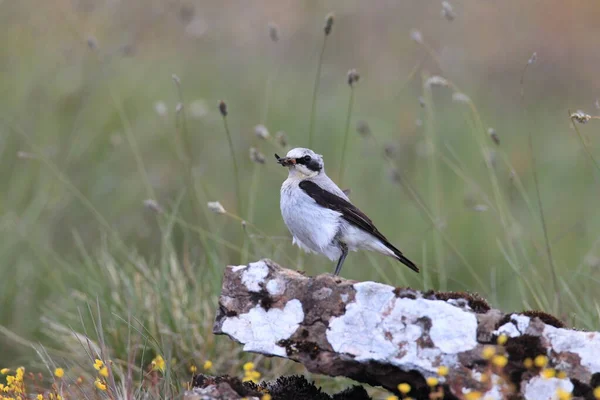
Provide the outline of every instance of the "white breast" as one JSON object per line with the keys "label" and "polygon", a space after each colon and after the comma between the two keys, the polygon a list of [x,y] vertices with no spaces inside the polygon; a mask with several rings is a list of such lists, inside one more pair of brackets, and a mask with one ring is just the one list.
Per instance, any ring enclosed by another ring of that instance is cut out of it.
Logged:
{"label": "white breast", "polygon": [[341,213],[321,207],[298,186],[300,180],[294,179],[287,179],[283,184],[281,188],[281,196],[280,203],[282,216],[289,230],[294,237],[294,241],[304,250],[316,252],[324,255],[333,260],[337,259],[341,253],[334,241],[334,239],[338,233]]}

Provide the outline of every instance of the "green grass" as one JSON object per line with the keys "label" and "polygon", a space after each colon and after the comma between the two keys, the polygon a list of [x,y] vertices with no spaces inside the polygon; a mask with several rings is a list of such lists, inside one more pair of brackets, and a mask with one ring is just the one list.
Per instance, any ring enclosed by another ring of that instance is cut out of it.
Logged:
{"label": "green grass", "polygon": [[[287,173],[273,161],[272,152],[286,153],[273,138],[276,131],[285,130],[291,147],[307,146],[310,126],[313,149],[324,156],[329,175],[342,176],[355,204],[369,214],[385,235],[423,269],[417,276],[391,260],[372,254],[351,253],[344,267],[344,277],[428,289],[477,291],[502,310],[538,309],[555,313],[576,328],[597,329],[600,306],[596,293],[600,277],[597,203],[600,179],[597,121],[572,126],[566,110],[588,100],[559,92],[541,96],[538,64],[530,65],[524,78],[524,100],[519,96],[519,81],[526,58],[513,57],[504,81],[488,80],[483,88],[465,72],[445,71],[434,45],[411,43],[406,26],[393,26],[394,43],[380,43],[369,51],[373,59],[354,61],[350,47],[359,36],[347,22],[342,2],[323,58],[314,49],[323,44],[322,19],[328,9],[305,10],[295,36],[280,23],[281,39],[273,44],[264,25],[241,49],[238,42],[248,34],[241,28],[232,33],[223,28],[242,22],[241,14],[211,6],[221,23],[200,39],[187,37],[177,9],[164,10],[165,20],[146,22],[150,15],[125,6],[120,21],[107,6],[86,12],[63,5],[57,10],[42,9],[55,24],[41,25],[36,14],[27,14],[34,2],[1,3],[0,11],[13,17],[0,24],[2,51],[15,57],[1,57],[0,93],[0,325],[0,367],[26,366],[36,369],[63,365],[75,379],[79,373],[93,378],[94,348],[115,362],[116,385],[126,381],[130,369],[138,381],[157,353],[174,362],[170,386],[161,389],[162,396],[181,390],[190,364],[212,360],[217,373],[240,374],[242,362],[253,359],[267,377],[303,370],[291,363],[241,353],[240,346],[210,333],[224,266],[268,257],[291,269],[300,266],[310,275],[332,271],[334,265],[321,256],[298,256],[279,214],[279,187]],[[377,59],[392,54],[399,60],[398,70],[386,76]],[[349,94],[345,73],[352,66],[362,72],[360,84]],[[362,138],[351,129],[359,119],[368,121],[373,136]],[[424,84],[433,71],[450,80],[446,88]],[[219,99],[227,99],[229,141],[217,105]],[[247,155],[251,145],[266,155],[267,164],[254,164]],[[218,216],[206,208],[207,201],[220,201],[230,213]],[[262,122],[272,132],[269,140],[257,139],[252,128]],[[133,55],[123,55],[121,34],[132,33]],[[89,50],[85,38],[95,30],[99,48]],[[493,125],[502,142],[497,147],[486,133]],[[166,116],[155,113],[156,101],[168,105]],[[143,205],[149,198],[161,207],[160,213]],[[469,101],[452,101],[452,94],[465,92]],[[22,28],[27,21],[45,33]],[[323,385],[335,385],[329,379],[314,377]],[[185,107],[176,114],[177,102]],[[197,111],[204,103],[206,115]]]}

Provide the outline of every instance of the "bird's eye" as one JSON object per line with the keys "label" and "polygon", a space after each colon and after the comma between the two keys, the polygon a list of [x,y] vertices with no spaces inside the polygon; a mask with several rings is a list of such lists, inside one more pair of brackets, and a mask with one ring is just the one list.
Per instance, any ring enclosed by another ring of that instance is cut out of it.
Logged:
{"label": "bird's eye", "polygon": [[305,162],[309,162],[311,161],[311,157],[308,155],[307,155],[303,157],[303,161]]}

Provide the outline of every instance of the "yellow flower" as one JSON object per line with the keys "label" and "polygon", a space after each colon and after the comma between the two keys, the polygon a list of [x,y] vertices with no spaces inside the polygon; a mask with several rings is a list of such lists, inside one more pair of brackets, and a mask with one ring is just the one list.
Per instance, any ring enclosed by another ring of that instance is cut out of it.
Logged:
{"label": "yellow flower", "polygon": [[507,343],[508,338],[506,334],[501,334],[497,339],[497,344],[502,346],[503,345]]}
{"label": "yellow flower", "polygon": [[385,399],[388,400],[399,400],[397,396],[392,395],[390,396],[389,396]]}
{"label": "yellow flower", "polygon": [[495,354],[496,352],[495,347],[491,346],[485,346],[482,351],[482,357],[487,360],[491,359]]}
{"label": "yellow flower", "polygon": [[524,367],[529,369],[533,367],[533,361],[532,359],[528,357],[523,362]]}
{"label": "yellow flower", "polygon": [[11,375],[9,375],[6,377],[6,381],[8,385],[12,385],[15,381],[15,377]]}
{"label": "yellow flower", "polygon": [[104,377],[108,377],[109,374],[108,369],[106,366],[104,366],[99,370],[99,374]]}
{"label": "yellow flower", "polygon": [[197,366],[193,364],[191,366],[190,364],[189,370],[192,374],[196,374],[197,370]]}
{"label": "yellow flower", "polygon": [[438,378],[434,377],[428,377],[426,380],[428,386],[433,387],[438,385],[439,383],[439,382]]}
{"label": "yellow flower", "polygon": [[410,392],[411,388],[411,386],[407,383],[400,383],[397,387],[399,391],[403,394],[407,394]]}
{"label": "yellow flower", "polygon": [[62,368],[56,368],[54,372],[54,375],[58,378],[62,378],[64,375],[64,369]]}
{"label": "yellow flower", "polygon": [[161,355],[157,355],[153,360],[151,364],[152,364],[153,370],[159,370],[162,372],[164,372],[165,366],[165,362],[162,356]]}
{"label": "yellow flower", "polygon": [[272,396],[269,394],[264,394],[261,398],[261,400],[272,400]]}
{"label": "yellow flower", "polygon": [[560,379],[566,379],[567,377],[567,373],[564,371],[558,371],[556,375],[557,378]]}
{"label": "yellow flower", "polygon": [[507,365],[508,361],[508,359],[506,356],[502,355],[494,355],[492,359],[492,363],[496,366],[503,368]]}
{"label": "yellow flower", "polygon": [[572,394],[569,392],[561,388],[559,388],[556,390],[556,394],[559,400],[569,400],[572,398]]}
{"label": "yellow flower", "polygon": [[546,368],[541,371],[541,374],[544,379],[548,379],[553,378],[555,377],[556,373],[555,369],[551,368]]}
{"label": "yellow flower", "polygon": [[546,366],[548,362],[548,357],[544,355],[539,355],[535,357],[534,361],[534,365],[537,367],[542,368]]}
{"label": "yellow flower", "polygon": [[36,400],[43,400],[43,396],[42,394],[38,394],[36,397]]}
{"label": "yellow flower", "polygon": [[213,365],[212,361],[208,360],[204,362],[203,369],[207,371],[211,369],[212,369]]}
{"label": "yellow flower", "polygon": [[94,366],[95,369],[99,371],[100,369],[104,367],[104,365],[103,361],[99,359],[95,359]]}
{"label": "yellow flower", "polygon": [[481,398],[482,397],[482,393],[478,391],[472,391],[470,392],[465,394],[464,397],[465,400],[477,400]]}
{"label": "yellow flower", "polygon": [[598,387],[595,387],[593,391],[593,396],[594,394],[595,399],[599,399],[600,400],[600,386],[596,386]]}
{"label": "yellow flower", "polygon": [[102,391],[106,391],[106,385],[103,381],[98,378],[95,381],[95,387],[100,390]]}
{"label": "yellow flower", "polygon": [[250,371],[254,370],[255,366],[253,362],[248,362],[243,365],[243,370],[246,371]]}
{"label": "yellow flower", "polygon": [[440,366],[437,371],[439,376],[447,376],[449,373],[449,368],[446,366]]}
{"label": "yellow flower", "polygon": [[2,375],[6,375],[9,371],[10,373],[10,369],[8,368],[2,368],[1,370],[0,368],[0,372]]}

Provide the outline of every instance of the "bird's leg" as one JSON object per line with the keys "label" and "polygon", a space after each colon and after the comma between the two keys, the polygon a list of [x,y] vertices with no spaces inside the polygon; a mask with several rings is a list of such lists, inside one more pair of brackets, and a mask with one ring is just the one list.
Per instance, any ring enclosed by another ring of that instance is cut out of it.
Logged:
{"label": "bird's leg", "polygon": [[347,245],[343,243],[339,243],[342,253],[338,261],[334,274],[336,276],[338,276],[342,268],[342,266],[348,253],[348,249]]}

